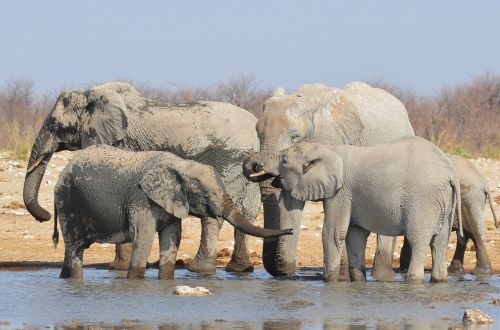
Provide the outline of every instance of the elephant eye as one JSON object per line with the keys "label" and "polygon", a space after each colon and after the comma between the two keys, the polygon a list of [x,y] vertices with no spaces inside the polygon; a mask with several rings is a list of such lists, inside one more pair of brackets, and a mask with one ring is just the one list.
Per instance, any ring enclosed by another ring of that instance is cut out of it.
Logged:
{"label": "elephant eye", "polygon": [[294,142],[294,143],[299,141],[300,139],[300,134],[297,132],[293,132],[291,135],[291,141]]}
{"label": "elephant eye", "polygon": [[317,162],[319,160],[312,160],[314,161],[310,161],[310,162],[303,165],[303,174],[307,173]]}

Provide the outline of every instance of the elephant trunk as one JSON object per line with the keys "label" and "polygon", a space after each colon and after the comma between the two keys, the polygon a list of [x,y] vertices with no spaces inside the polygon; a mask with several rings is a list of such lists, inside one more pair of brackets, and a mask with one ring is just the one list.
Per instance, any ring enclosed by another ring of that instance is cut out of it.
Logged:
{"label": "elephant trunk", "polygon": [[[272,158],[263,152],[256,152],[246,159],[243,164],[243,172],[245,176],[249,181],[256,182],[261,182],[268,179],[278,175],[277,168],[277,161],[268,161]],[[273,160],[276,157],[272,157]]]}
{"label": "elephant trunk", "polygon": [[228,195],[226,195],[223,202],[222,207],[222,215],[224,219],[225,219],[236,228],[242,232],[246,234],[258,237],[266,238],[275,237],[283,235],[293,235],[292,229],[277,230],[273,229],[266,229],[257,227],[248,222],[242,214],[238,210]]}
{"label": "elephant trunk", "polygon": [[38,221],[42,222],[50,220],[51,214],[41,207],[38,202],[38,193],[42,179],[46,169],[47,165],[51,158],[53,153],[52,139],[43,134],[39,134],[32,148],[27,168],[23,190],[23,198],[25,206],[31,215]]}
{"label": "elephant trunk", "polygon": [[270,188],[263,188],[262,193],[262,197],[264,212],[264,228],[277,229],[285,227],[293,228],[295,233],[293,236],[283,236],[272,239],[264,239],[263,250],[263,263],[266,271],[275,277],[282,276],[294,276],[296,268],[296,251],[299,237],[301,216],[304,202],[298,201],[294,199],[285,192]]}

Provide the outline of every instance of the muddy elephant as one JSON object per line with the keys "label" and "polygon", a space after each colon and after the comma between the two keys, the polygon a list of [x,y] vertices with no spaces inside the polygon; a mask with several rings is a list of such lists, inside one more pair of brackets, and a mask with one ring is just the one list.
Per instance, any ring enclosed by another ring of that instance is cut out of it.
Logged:
{"label": "muddy elephant", "polygon": [[181,219],[189,214],[201,218],[225,219],[244,233],[261,237],[272,237],[291,233],[290,230],[277,230],[263,229],[253,226],[238,210],[229,196],[220,177],[212,167],[193,161],[185,160],[170,153],[154,151],[146,152],[134,152],[121,150],[107,145],[100,145],[87,148],[68,164],[60,176],[55,189],[55,209],[54,244],[58,241],[57,220],[59,218],[65,244],[65,257],[61,277],[82,278],[83,251],[95,242],[120,244],[132,241],[132,252],[127,278],[143,278],[155,234],[158,230],[160,247],[159,279],[173,279],[176,258],[181,236]]}
{"label": "muddy elephant", "polygon": [[[485,236],[486,230],[485,226],[484,207],[486,202],[489,202],[490,207],[494,220],[497,229],[499,225],[490,196],[488,184],[483,176],[469,160],[457,155],[452,155],[450,158],[459,176],[461,192],[461,210],[463,221],[464,240],[457,239],[457,244],[453,258],[448,269],[448,273],[464,273],[463,263],[465,250],[468,240],[471,238],[476,249],[476,264],[474,273],[478,275],[484,275],[491,274],[492,268],[485,244]],[[411,250],[409,246],[409,242],[405,239],[400,256],[400,270],[405,273],[408,268],[411,255]],[[453,230],[458,229],[458,220],[456,216],[453,225]]]}
{"label": "muddy elephant", "polygon": [[[304,203],[294,198],[288,193],[272,187],[270,178],[277,174],[278,156],[279,152],[305,139],[332,145],[346,144],[361,146],[374,146],[387,143],[403,136],[414,136],[414,131],[409,121],[407,111],[402,103],[386,91],[358,82],[348,84],[344,89],[331,88],[319,84],[302,86],[294,95],[285,95],[282,90],[277,90],[274,96],[265,102],[264,111],[257,123],[256,129],[260,140],[260,151],[251,155],[244,163],[244,174],[250,181],[261,182],[261,191],[264,210],[264,228],[294,228],[295,234],[291,236],[264,240],[263,261],[265,269],[273,276],[289,276],[294,274],[296,265],[296,251],[300,230],[300,224]],[[392,267],[393,253],[393,239],[379,236],[377,240],[377,250],[373,274],[379,279],[392,279],[394,275]]]}
{"label": "muddy elephant", "polygon": [[[242,173],[241,168],[242,161],[259,148],[258,138],[253,127],[257,121],[253,115],[243,109],[229,104],[216,102],[200,102],[187,104],[171,105],[157,102],[143,97],[128,83],[114,82],[96,86],[86,91],[65,91],[60,94],[53,108],[46,118],[34,142],[29,159],[23,192],[24,202],[28,211],[39,221],[48,221],[51,215],[38,204],[38,191],[47,165],[53,153],[63,150],[79,150],[97,144],[111,145],[125,150],[142,151],[169,151],[183,158],[194,160],[213,166],[220,175],[225,184],[228,194],[247,219],[255,219],[260,205],[260,193],[258,184],[248,182]],[[216,243],[220,227],[223,223],[212,218],[207,218],[202,220],[202,237],[200,247],[197,254],[189,266],[190,271],[203,272],[215,272]],[[235,231],[235,248],[227,269],[233,271],[253,271],[253,266],[249,257],[249,252],[245,235]],[[111,268],[127,270],[130,255],[118,253]]]}
{"label": "muddy elephant", "polygon": [[460,210],[460,188],[459,179],[451,162],[444,152],[427,140],[417,137],[404,137],[388,144],[374,147],[342,146],[332,146],[304,141],[283,151],[280,157],[279,180],[283,189],[290,192],[291,196],[301,201],[323,200],[325,214],[322,237],[324,257],[324,281],[337,280],[340,266],[340,256],[345,240],[347,248],[351,280],[366,280],[365,255],[367,237],[372,232],[390,236],[405,235],[410,243],[412,254],[406,278],[409,282],[424,280],[424,266],[427,249],[431,247],[433,264],[431,282],[447,282],[447,247],[454,214],[458,215],[459,229],[462,234]]}

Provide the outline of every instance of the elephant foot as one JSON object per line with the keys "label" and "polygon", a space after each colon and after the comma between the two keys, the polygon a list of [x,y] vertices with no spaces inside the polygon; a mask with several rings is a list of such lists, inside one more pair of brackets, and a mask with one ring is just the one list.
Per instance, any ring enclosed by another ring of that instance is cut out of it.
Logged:
{"label": "elephant foot", "polygon": [[476,266],[476,267],[473,273],[474,273],[474,275],[489,275],[493,272],[492,271],[491,267],[485,266]]}
{"label": "elephant foot", "polygon": [[213,261],[209,261],[206,259],[199,259],[197,254],[189,263],[188,267],[187,267],[189,271],[197,273],[214,273],[216,270],[216,265],[215,260]]}
{"label": "elephant foot", "polygon": [[113,261],[113,262],[109,264],[108,269],[108,270],[121,271],[127,271],[129,266],[129,260],[119,259],[118,258]]}
{"label": "elephant foot", "polygon": [[378,281],[394,281],[395,275],[395,273],[393,269],[388,267],[376,267],[374,266],[372,270],[372,276]]}
{"label": "elephant foot", "polygon": [[253,264],[248,261],[249,262],[239,262],[232,260],[226,265],[226,271],[229,272],[253,272],[254,268]]}
{"label": "elephant foot", "polygon": [[462,262],[456,259],[453,259],[451,262],[449,267],[448,268],[448,273],[453,274],[463,274],[465,273]]}
{"label": "elephant foot", "polygon": [[433,277],[431,276],[430,282],[433,283],[446,283],[448,279],[447,280],[447,276],[438,278],[439,277]]}
{"label": "elephant foot", "polygon": [[366,279],[365,272],[362,270],[358,268],[354,268],[350,270],[350,280],[353,281],[366,281]]}
{"label": "elephant foot", "polygon": [[175,267],[175,263],[169,262],[166,263],[159,266],[159,279],[164,280],[173,280],[174,278]]}
{"label": "elephant foot", "polygon": [[405,280],[407,283],[414,284],[420,284],[424,283],[424,278],[410,273],[406,273]]}
{"label": "elephant foot", "polygon": [[144,267],[130,267],[127,274],[127,278],[130,279],[143,279],[146,268]]}

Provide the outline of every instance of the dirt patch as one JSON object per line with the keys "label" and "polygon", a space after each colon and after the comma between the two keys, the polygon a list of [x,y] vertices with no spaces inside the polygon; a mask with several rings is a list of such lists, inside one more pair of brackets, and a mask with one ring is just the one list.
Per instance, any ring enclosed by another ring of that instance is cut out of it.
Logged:
{"label": "dirt patch", "polygon": [[[0,172],[0,231],[2,235],[0,242],[0,262],[30,262],[61,263],[64,258],[64,244],[55,250],[52,245],[53,220],[41,223],[32,218],[24,207],[22,195],[26,162],[7,160],[3,152],[0,156],[0,167],[5,169]],[[322,203],[308,202],[304,210],[297,253],[297,267],[322,267],[323,257],[321,237],[324,213]],[[48,166],[40,188],[39,199],[40,205],[53,213],[53,193],[59,174],[68,162],[77,152],[64,151],[54,155]],[[201,231],[200,219],[188,217],[183,222],[181,245],[179,250],[177,267],[185,267],[198,251]],[[472,162],[484,174],[490,187],[490,192],[496,212],[500,215],[500,161],[479,159]],[[500,272],[500,230],[495,230],[489,206],[485,206],[486,234],[486,245],[495,274]],[[217,265],[223,267],[229,262],[234,243],[233,227],[225,223],[219,235]],[[85,251],[84,260],[85,265],[98,263],[103,264],[110,262],[114,259],[114,244],[95,244]],[[250,258],[256,268],[262,268],[262,239],[249,236]],[[368,241],[366,255],[366,263],[368,267],[372,266],[376,243],[376,235],[370,234]],[[469,272],[474,269],[476,258],[470,241],[465,256],[465,270]],[[399,254],[403,243],[402,236],[396,242],[394,267],[399,267]],[[456,245],[456,235],[452,233],[448,248],[448,257],[450,261]],[[155,240],[149,262],[158,261],[158,239]],[[261,209],[257,217],[256,225],[263,227],[263,214]],[[431,254],[429,249],[426,258],[426,268],[431,268]]]}
{"label": "dirt patch", "polygon": [[314,304],[313,302],[302,300],[294,300],[283,305],[278,309],[282,310],[286,310],[293,311],[305,308],[311,306],[315,305]]}

